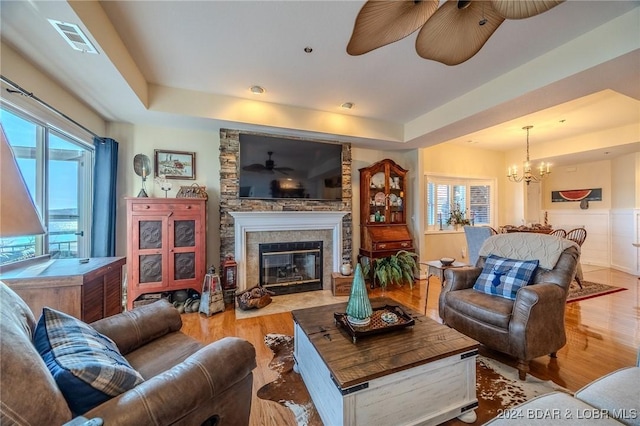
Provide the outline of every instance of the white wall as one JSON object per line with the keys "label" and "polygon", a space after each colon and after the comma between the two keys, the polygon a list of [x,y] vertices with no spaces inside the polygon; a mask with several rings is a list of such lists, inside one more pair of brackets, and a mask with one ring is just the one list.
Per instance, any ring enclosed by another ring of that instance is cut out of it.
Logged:
{"label": "white wall", "polygon": [[[587,229],[587,238],[582,248],[581,263],[613,268],[630,273],[638,274],[638,258],[640,250],[631,245],[639,237],[634,210],[636,206],[637,183],[640,170],[638,163],[639,153],[633,153],[608,160],[570,165],[555,168],[550,176],[543,183],[542,201],[543,209],[541,215],[548,212],[549,222],[554,228],[569,228],[581,225]],[[585,210],[580,209],[579,202],[551,202],[551,190],[602,188],[602,201],[589,201],[589,208]]]}
{"label": "white wall", "polygon": [[467,248],[464,231],[448,231],[426,232],[425,219],[424,215],[426,199],[425,174],[432,174],[490,179],[496,179],[497,203],[496,225],[501,224],[501,218],[505,216],[505,211],[511,208],[504,195],[505,187],[505,180],[506,170],[504,154],[500,152],[453,144],[442,144],[420,150],[422,166],[419,187],[419,196],[415,198],[421,200],[420,235],[421,240],[420,261],[424,262],[445,257],[452,257],[460,261],[466,261],[468,257],[462,257],[462,250]]}
{"label": "white wall", "polygon": [[[543,180],[542,191],[542,206],[543,210],[580,210],[579,202],[551,202],[551,195],[552,191],[564,190],[583,189],[602,188],[602,201],[589,201],[589,207],[595,209],[609,209],[612,205],[612,165],[610,160],[605,160],[601,161],[554,167],[551,174]],[[628,188],[623,191],[627,192]]]}
{"label": "white wall", "polygon": [[610,233],[612,218],[609,209],[592,209],[579,211],[571,210],[560,210],[557,209],[548,211],[549,223],[556,229],[564,229],[568,231],[578,227],[584,227],[587,232],[587,237],[581,248],[581,263],[586,264],[607,267],[611,264],[611,244]]}
{"label": "white wall", "polygon": [[[50,78],[24,59],[20,54],[4,43],[0,43],[0,62],[2,66],[2,75],[70,117],[100,136],[104,136],[107,122],[99,115],[89,106],[76,98]],[[16,106],[28,106],[30,111],[43,112],[48,116],[46,121],[74,135],[87,138],[88,134],[66,120],[56,115],[36,102],[19,94],[10,94],[5,90],[5,84],[2,85],[1,98]]]}
{"label": "white wall", "polygon": [[[219,219],[220,170],[219,153],[219,132],[144,125],[132,125],[121,123],[111,123],[109,127],[109,136],[119,141],[118,199],[117,238],[117,255],[126,255],[126,241],[127,235],[126,222],[125,197],[136,197],[141,187],[141,178],[133,171],[133,159],[136,154],[146,154],[154,165],[154,149],[195,152],[195,166],[196,180],[170,180],[173,186],[167,195],[174,199],[181,185],[189,186],[196,183],[207,188],[208,197],[207,208],[207,266],[212,264],[218,269],[220,256]],[[146,181],[147,194],[151,197],[164,197],[165,194],[154,181],[155,171]]]}
{"label": "white wall", "polygon": [[[635,209],[633,213],[633,229],[634,227],[633,235],[634,237],[633,244],[637,244],[640,245],[640,209]],[[635,258],[634,263],[635,261],[635,275],[640,275],[640,247],[636,247]]]}
{"label": "white wall", "polygon": [[611,161],[611,192],[611,204],[612,208],[621,209],[632,209],[640,206],[640,200],[637,199],[636,188],[636,182],[640,173],[640,166],[637,164],[640,157],[640,153],[633,153],[616,158]]}
{"label": "white wall", "polygon": [[611,231],[612,249],[611,255],[612,267],[627,272],[640,275],[640,248],[634,247],[633,243],[640,243],[640,216],[638,208],[640,204],[640,153],[632,153],[612,160],[612,172],[611,176],[612,190],[612,227]]}
{"label": "white wall", "polygon": [[640,273],[640,269],[638,269],[638,249],[631,244],[637,241],[637,231],[636,227],[637,219],[636,215],[633,209],[613,209],[611,212],[611,266],[616,269],[629,273],[636,274]]}

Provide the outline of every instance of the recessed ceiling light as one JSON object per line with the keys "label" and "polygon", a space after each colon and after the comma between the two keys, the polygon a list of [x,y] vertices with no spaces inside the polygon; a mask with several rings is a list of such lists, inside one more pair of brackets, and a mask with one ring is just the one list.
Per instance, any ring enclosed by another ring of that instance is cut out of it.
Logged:
{"label": "recessed ceiling light", "polygon": [[262,94],[266,91],[265,90],[264,88],[260,86],[255,85],[250,88],[250,89],[252,93],[257,94]]}
{"label": "recessed ceiling light", "polygon": [[352,109],[355,105],[354,103],[350,102],[346,102],[341,105],[341,108],[346,109]]}

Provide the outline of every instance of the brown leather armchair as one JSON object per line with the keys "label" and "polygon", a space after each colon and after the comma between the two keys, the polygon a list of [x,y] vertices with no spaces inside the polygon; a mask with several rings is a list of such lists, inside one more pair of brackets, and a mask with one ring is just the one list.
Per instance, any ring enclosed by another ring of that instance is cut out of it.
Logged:
{"label": "brown leather armchair", "polygon": [[[165,300],[91,323],[96,330],[112,339],[130,364],[145,378],[144,382],[83,414],[87,418],[101,418],[106,426],[121,425],[200,425],[204,423],[220,425],[248,425],[252,395],[252,370],[256,367],[255,348],[247,341],[237,338],[225,338],[205,346],[180,331],[182,324],[179,312]],[[60,390],[32,342],[32,338],[36,323],[34,316],[23,300],[0,281],[0,425],[61,425],[72,420],[72,414]]]}
{"label": "brown leather armchair", "polygon": [[[445,271],[445,283],[439,299],[439,314],[444,323],[490,348],[510,355],[518,359],[519,378],[524,381],[529,370],[529,360],[547,354],[555,357],[555,352],[566,344],[564,321],[565,307],[569,286],[575,274],[579,255],[579,248],[575,243],[558,237],[533,233],[512,233],[490,236],[482,246],[476,267],[450,268]],[[472,288],[480,274],[487,258],[491,254],[510,259],[531,260],[538,259],[540,263],[533,276],[531,284],[519,289],[514,300],[483,293]]]}

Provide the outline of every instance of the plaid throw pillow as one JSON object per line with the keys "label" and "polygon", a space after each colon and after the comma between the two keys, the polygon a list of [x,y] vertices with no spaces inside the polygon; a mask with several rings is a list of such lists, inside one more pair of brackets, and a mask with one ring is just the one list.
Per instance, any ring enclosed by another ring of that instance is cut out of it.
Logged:
{"label": "plaid throw pillow", "polygon": [[112,340],[101,334],[85,323],[67,314],[45,307],[37,325],[34,335],[34,345],[47,365],[73,413],[79,415],[143,382],[142,376],[129,365]]}
{"label": "plaid throw pillow", "polygon": [[502,258],[491,254],[486,260],[482,271],[475,283],[473,288],[477,291],[510,299],[515,300],[517,291],[522,287],[528,285],[532,279],[539,262],[538,260],[531,260],[525,261]]}

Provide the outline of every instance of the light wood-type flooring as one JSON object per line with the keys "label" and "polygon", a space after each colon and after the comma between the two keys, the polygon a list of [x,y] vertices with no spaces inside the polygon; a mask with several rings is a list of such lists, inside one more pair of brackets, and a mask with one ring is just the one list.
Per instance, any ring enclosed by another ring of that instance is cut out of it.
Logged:
{"label": "light wood-type flooring", "polygon": [[[586,280],[628,288],[628,290],[604,296],[568,304],[566,313],[567,345],[559,351],[557,360],[546,356],[535,359],[531,364],[531,373],[540,379],[553,381],[573,392],[595,379],[619,368],[635,364],[640,340],[640,280],[635,276],[607,268],[596,268],[583,265],[584,275]],[[183,314],[183,331],[204,343],[208,343],[226,336],[238,336],[251,342],[256,347],[258,367],[254,371],[253,397],[250,424],[255,426],[286,425],[295,425],[294,417],[288,409],[274,402],[262,400],[256,397],[257,390],[263,385],[276,379],[276,373],[268,368],[273,353],[264,345],[263,338],[267,333],[279,333],[293,335],[293,326],[290,313],[283,313],[244,319],[236,321],[234,309],[229,306],[225,311],[208,318],[199,314]],[[384,295],[418,311],[425,312],[425,296],[427,292],[427,280],[422,280],[411,290],[409,286],[388,288]],[[432,276],[430,280],[426,315],[440,322],[437,312],[440,281]],[[480,352],[515,367],[515,360],[495,352],[491,352],[482,347]],[[375,297],[384,294],[380,289],[370,290],[370,296]]]}

